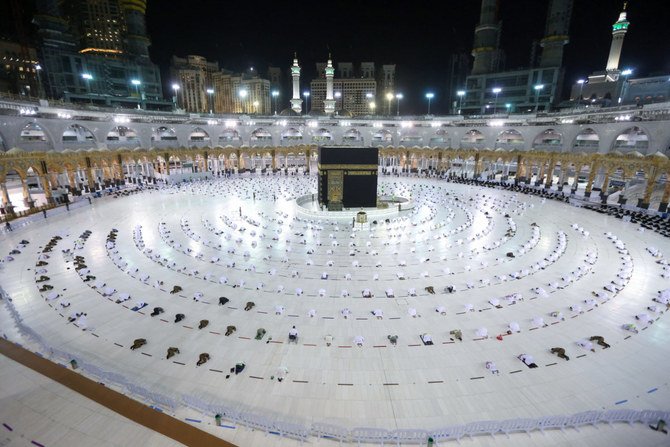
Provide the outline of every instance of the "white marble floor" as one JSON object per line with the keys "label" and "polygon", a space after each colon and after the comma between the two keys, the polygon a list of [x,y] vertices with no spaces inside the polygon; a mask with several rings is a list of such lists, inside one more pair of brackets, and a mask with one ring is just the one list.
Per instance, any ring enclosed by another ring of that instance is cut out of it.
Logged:
{"label": "white marble floor", "polygon": [[[18,247],[22,238],[31,242],[0,271],[2,285],[26,324],[59,348],[82,360],[133,379],[137,384],[177,398],[186,393],[208,403],[220,401],[302,422],[325,422],[350,427],[431,428],[482,420],[561,414],[613,408],[668,409],[668,322],[665,314],[648,310],[658,290],[670,287],[659,260],[670,251],[670,241],[654,233],[637,231],[639,226],[542,198],[433,180],[380,179],[380,190],[411,198],[416,207],[387,221],[352,229],[350,218],[310,221],[296,215],[295,198],[316,190],[314,177],[264,178],[229,179],[105,200],[2,236],[3,252]],[[592,430],[580,437],[552,434],[554,445],[612,445],[604,431]],[[604,337],[611,349],[583,348],[576,343],[597,334]],[[54,235],[62,236],[43,266],[35,267],[42,249]],[[83,258],[90,281],[76,271],[72,254],[61,253],[66,249]],[[655,441],[661,434],[630,429],[630,436]],[[539,368],[527,368],[516,356],[530,354]],[[519,444],[544,445],[534,437],[514,437]],[[549,351],[562,346],[571,360],[561,360]],[[294,325],[299,334],[297,343],[288,343],[288,332]],[[237,362],[245,362],[245,370],[225,378]],[[148,343],[134,352],[127,348],[140,337]],[[595,297],[614,281],[620,290]],[[179,354],[166,361],[167,347],[179,347]],[[201,352],[210,354],[207,364],[195,366]],[[81,311],[87,316],[70,324],[67,317]],[[494,375],[484,365],[493,361],[501,373]],[[653,325],[634,319],[638,314],[648,314]],[[497,438],[477,441],[487,445],[508,442]],[[621,329],[628,323],[636,323],[638,334]],[[423,345],[421,334],[431,335],[434,345]],[[107,241],[111,229],[119,230],[113,243]],[[131,309],[141,301],[148,304],[141,312]],[[259,327],[267,331],[261,340],[254,340]],[[54,288],[41,294],[37,289],[46,283]],[[149,316],[156,306],[165,310],[159,316]],[[461,330],[463,341],[454,340],[453,330]],[[237,328],[231,336],[224,336],[228,325]],[[521,331],[506,335],[510,323]],[[660,256],[652,256],[647,247],[660,249]],[[86,229],[92,232],[86,240],[79,238]],[[186,317],[174,324],[176,313]],[[50,280],[35,283],[42,274]],[[183,290],[169,294],[176,284]],[[284,382],[275,378],[287,371]],[[559,311],[565,319],[550,316]],[[394,346],[388,336],[398,336]]]}

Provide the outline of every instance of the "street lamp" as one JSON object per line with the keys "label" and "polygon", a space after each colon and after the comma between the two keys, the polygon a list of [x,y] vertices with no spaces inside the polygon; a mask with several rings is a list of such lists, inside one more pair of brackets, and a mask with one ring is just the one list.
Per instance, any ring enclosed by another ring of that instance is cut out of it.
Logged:
{"label": "street lamp", "polygon": [[624,77],[624,82],[621,89],[619,98],[618,99],[618,103],[621,104],[623,97],[624,97],[628,81],[628,77],[633,73],[633,69],[626,69],[621,72],[621,73]]}
{"label": "street lamp", "polygon": [[138,97],[138,103],[137,108],[140,109],[141,109],[141,98],[139,88],[140,84],[141,86],[141,81],[136,79],[132,79],[131,82],[131,84],[135,86],[136,90],[136,93]]}
{"label": "street lamp", "polygon": [[213,99],[214,89],[210,88],[206,89],[206,91],[209,97],[209,114],[212,115],[213,111]]}
{"label": "street lamp", "polygon": [[371,109],[371,114],[374,115],[376,107],[376,103],[374,102],[370,102],[369,105],[370,111]]}
{"label": "street lamp", "polygon": [[254,109],[254,113],[258,114],[256,113],[258,113],[257,107],[258,109],[259,103],[258,101],[254,101],[253,103]]}
{"label": "street lamp", "polygon": [[277,115],[277,98],[279,95],[279,91],[275,90],[271,92],[271,93],[274,103],[274,114]]}
{"label": "street lamp", "polygon": [[245,113],[245,100],[248,94],[248,91],[245,89],[243,89],[239,91],[239,96],[241,99],[241,109],[242,113]]}
{"label": "street lamp", "polygon": [[459,98],[459,105],[458,114],[460,115],[462,111],[462,104],[463,98],[466,94],[466,91],[464,90],[459,90],[458,92],[457,90],[457,95]]}
{"label": "street lamp", "polygon": [[583,92],[583,87],[586,82],[586,80],[582,79],[577,80],[577,82],[580,86],[579,99],[580,101],[583,100],[583,96],[582,98]]}
{"label": "street lamp", "polygon": [[497,102],[499,93],[503,90],[502,89],[498,87],[496,87],[492,89],[492,91],[495,95],[494,106],[493,113],[495,116],[497,109]]}
{"label": "street lamp", "polygon": [[431,101],[434,97],[434,94],[431,92],[428,93],[427,92],[425,96],[428,100],[428,108],[427,115],[430,115],[430,109]]}
{"label": "street lamp", "polygon": [[399,93],[395,96],[397,100],[397,114],[395,115],[399,116],[399,108],[400,100],[403,99],[403,94],[401,93]]}
{"label": "street lamp", "polygon": [[534,86],[536,103],[535,106],[535,113],[537,113],[539,108],[539,96],[540,92],[544,87],[544,85],[542,84],[538,84]]}
{"label": "street lamp", "polygon": [[171,85],[174,92],[175,98],[175,109],[178,109],[179,106],[178,101],[178,91],[180,90],[180,86],[177,84],[175,83]]}
{"label": "street lamp", "polygon": [[86,82],[89,99],[89,100],[92,105],[92,99],[90,87],[90,81],[93,80],[93,76],[91,74],[87,73],[83,73],[81,76]]}
{"label": "street lamp", "polygon": [[310,93],[309,91],[305,91],[303,92],[303,96],[305,99],[305,114],[308,114],[309,112],[309,103]]}
{"label": "street lamp", "polygon": [[342,110],[343,109],[343,105],[341,99],[342,95],[340,91],[336,91],[338,92],[334,92],[334,97],[336,100],[336,104],[339,100],[340,104],[339,109],[336,105],[336,109],[338,110]]}
{"label": "street lamp", "polygon": [[391,113],[391,103],[394,97],[393,93],[389,93],[391,92],[387,93],[386,98],[388,101],[388,113],[387,113],[390,117]]}
{"label": "street lamp", "polygon": [[41,77],[40,73],[42,69],[41,65],[40,64],[36,64],[35,67],[37,77],[38,89],[38,98],[42,96],[42,90]]}

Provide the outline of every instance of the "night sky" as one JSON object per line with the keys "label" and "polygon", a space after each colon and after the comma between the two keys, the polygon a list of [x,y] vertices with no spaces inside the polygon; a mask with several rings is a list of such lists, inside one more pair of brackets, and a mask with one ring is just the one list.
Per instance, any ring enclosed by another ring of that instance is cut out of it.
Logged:
{"label": "night sky", "polygon": [[[315,73],[315,61],[325,61],[330,50],[335,61],[393,63],[397,65],[397,90],[405,95],[400,113],[425,113],[427,90],[436,93],[431,107],[434,113],[448,112],[445,98],[450,55],[457,52],[469,53],[472,47],[473,33],[479,18],[480,0],[428,0],[411,2],[390,0],[272,1],[172,0],[168,1],[148,0],[147,28],[153,43],[151,50],[152,60],[161,66],[166,85],[170,84],[168,68],[171,55],[197,54],[219,62],[221,67],[241,72],[252,66],[264,74],[269,64],[288,69],[296,50],[303,70],[302,91]],[[565,50],[566,83],[570,84],[596,70],[604,69],[611,39],[611,26],[617,18],[622,6],[622,0],[574,0],[570,42]],[[630,0],[628,7],[628,17],[631,24],[625,40],[621,67],[634,67],[636,75],[670,74],[670,8],[666,1]],[[503,23],[501,45],[506,53],[508,69],[528,66],[532,41],[543,37],[548,0],[502,0],[500,13]],[[0,14],[0,24],[4,30],[14,28],[10,14]],[[32,7],[26,6],[24,15],[30,15]]]}

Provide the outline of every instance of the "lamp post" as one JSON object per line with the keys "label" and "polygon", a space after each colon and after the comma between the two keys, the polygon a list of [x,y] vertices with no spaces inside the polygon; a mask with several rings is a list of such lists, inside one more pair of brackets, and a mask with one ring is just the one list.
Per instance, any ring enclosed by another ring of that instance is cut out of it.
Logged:
{"label": "lamp post", "polygon": [[430,109],[431,101],[434,97],[434,94],[431,92],[428,93],[427,92],[425,96],[428,100],[428,106],[427,115],[430,115]]}
{"label": "lamp post", "polygon": [[277,98],[279,95],[279,91],[275,90],[271,92],[271,93],[274,103],[274,115],[277,115]]}
{"label": "lamp post", "polygon": [[211,115],[213,114],[213,99],[214,89],[210,88],[206,89],[206,91],[208,95],[209,110],[209,114]]}
{"label": "lamp post", "polygon": [[42,89],[41,76],[40,71],[41,73],[42,68],[40,64],[36,64],[35,67],[38,86],[37,84],[38,92],[38,97],[39,99],[42,95]]}
{"label": "lamp post", "polygon": [[305,91],[303,92],[303,96],[305,99],[305,114],[309,114],[309,103],[310,93],[309,91]]}
{"label": "lamp post", "polygon": [[460,115],[462,112],[462,104],[463,98],[466,94],[466,91],[464,90],[459,90],[458,92],[457,90],[457,95],[459,98],[459,105],[458,114]]}
{"label": "lamp post", "polygon": [[343,110],[343,105],[341,99],[342,95],[340,91],[336,91],[338,92],[334,92],[334,97],[336,100],[336,104],[337,104],[338,100],[340,103],[339,109],[336,105],[336,111],[339,110]]}
{"label": "lamp post", "polygon": [[386,98],[388,101],[388,111],[387,113],[390,117],[391,113],[391,103],[394,97],[393,93],[389,93],[391,92],[387,93]]}
{"label": "lamp post", "polygon": [[245,113],[245,100],[248,94],[248,91],[245,89],[243,89],[239,91],[239,96],[241,100],[241,113]]}
{"label": "lamp post", "polygon": [[535,94],[535,113],[537,114],[539,107],[539,96],[540,92],[544,87],[544,85],[542,84],[538,84],[534,86]]}
{"label": "lamp post", "polygon": [[497,102],[499,93],[503,90],[502,89],[498,87],[496,87],[492,89],[492,91],[495,95],[494,106],[493,113],[495,116],[497,109]]}
{"label": "lamp post", "polygon": [[621,104],[626,91],[628,81],[628,77],[633,73],[633,69],[624,69],[621,74],[624,76],[624,82],[622,86],[618,100],[618,104]]}
{"label": "lamp post", "polygon": [[93,76],[90,74],[88,73],[84,73],[81,75],[84,80],[85,80],[87,86],[87,90],[89,97],[89,101],[92,105],[92,99],[90,87],[90,81],[93,80]]}
{"label": "lamp post", "polygon": [[403,99],[403,94],[401,93],[399,93],[395,96],[397,100],[397,111],[396,115],[399,116],[399,108],[400,100]]}
{"label": "lamp post", "polygon": [[576,81],[580,86],[579,97],[579,101],[583,100],[583,96],[582,98],[583,92],[583,87],[586,81],[584,79],[580,79]]}
{"label": "lamp post", "polygon": [[138,95],[138,101],[137,108],[139,109],[143,108],[141,106],[141,97],[139,89],[140,84],[141,86],[141,81],[136,79],[132,79],[131,82],[131,84],[135,86],[137,97]]}
{"label": "lamp post", "polygon": [[176,111],[179,107],[178,98],[178,93],[180,89],[180,86],[177,84],[175,83],[171,85],[174,92],[174,96],[175,100],[174,99],[175,105],[175,109]]}

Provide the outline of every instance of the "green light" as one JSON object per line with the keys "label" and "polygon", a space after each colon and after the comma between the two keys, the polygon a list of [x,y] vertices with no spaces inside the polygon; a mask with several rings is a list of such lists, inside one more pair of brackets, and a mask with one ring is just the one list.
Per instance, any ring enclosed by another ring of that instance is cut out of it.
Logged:
{"label": "green light", "polygon": [[613,25],[613,31],[622,30],[622,29],[625,30],[628,28],[629,24],[629,22],[618,22]]}

